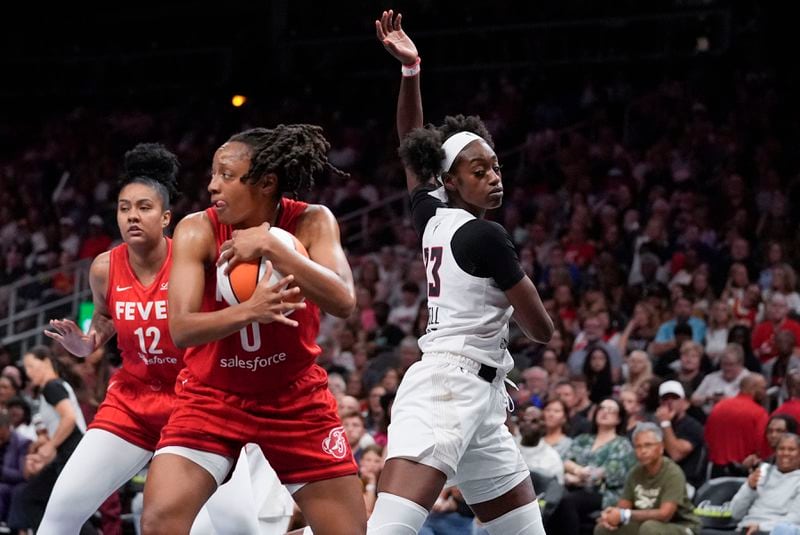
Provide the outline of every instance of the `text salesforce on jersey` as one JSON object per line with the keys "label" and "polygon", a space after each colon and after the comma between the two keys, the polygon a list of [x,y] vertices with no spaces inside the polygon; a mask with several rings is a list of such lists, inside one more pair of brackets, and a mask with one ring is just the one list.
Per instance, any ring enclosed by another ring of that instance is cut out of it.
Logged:
{"label": "text salesforce on jersey", "polygon": [[225,368],[236,368],[248,370],[255,372],[259,369],[268,367],[274,364],[280,363],[285,361],[287,356],[286,353],[280,352],[267,357],[256,357],[252,359],[240,359],[238,355],[232,358],[223,358],[219,360],[220,367]]}

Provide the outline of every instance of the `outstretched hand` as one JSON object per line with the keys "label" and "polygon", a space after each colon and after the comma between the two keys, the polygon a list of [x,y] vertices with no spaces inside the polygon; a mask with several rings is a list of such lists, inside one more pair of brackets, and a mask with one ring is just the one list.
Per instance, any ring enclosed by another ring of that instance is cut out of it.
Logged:
{"label": "outstretched hand", "polygon": [[72,354],[79,357],[86,357],[95,350],[97,342],[97,335],[93,330],[89,335],[85,335],[74,321],[66,319],[61,320],[51,320],[49,325],[53,330],[44,330],[43,333],[48,337],[57,341],[68,351]]}
{"label": "outstretched hand", "polygon": [[380,20],[375,20],[376,34],[378,39],[390,54],[397,59],[404,65],[410,65],[415,63],[418,57],[418,52],[414,43],[403,30],[401,25],[402,15],[400,14],[395,15],[393,10],[383,12]]}

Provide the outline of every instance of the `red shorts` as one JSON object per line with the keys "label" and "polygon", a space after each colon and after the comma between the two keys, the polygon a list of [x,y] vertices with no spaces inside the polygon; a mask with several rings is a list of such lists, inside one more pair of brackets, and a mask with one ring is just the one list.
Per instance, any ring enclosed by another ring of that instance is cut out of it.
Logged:
{"label": "red shorts", "polygon": [[88,428],[108,431],[139,447],[151,451],[155,451],[163,427],[167,422],[175,404],[174,385],[154,386],[128,373],[121,369],[111,377],[105,398]]}
{"label": "red shorts", "polygon": [[339,418],[335,399],[327,388],[324,371],[316,366],[279,394],[264,398],[237,395],[203,384],[187,369],[181,370],[176,383],[177,401],[168,423],[163,429],[158,447],[179,446],[217,454],[236,459],[245,443],[254,443],[260,446],[266,458],[284,484],[305,483],[356,474],[357,468]]}

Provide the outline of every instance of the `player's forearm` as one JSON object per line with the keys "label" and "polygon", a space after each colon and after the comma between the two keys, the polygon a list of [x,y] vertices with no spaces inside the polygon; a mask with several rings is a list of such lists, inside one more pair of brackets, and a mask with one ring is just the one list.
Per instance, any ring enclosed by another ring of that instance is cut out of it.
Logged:
{"label": "player's forearm", "polygon": [[58,448],[71,434],[74,430],[76,425],[76,419],[74,414],[69,414],[65,415],[61,415],[59,423],[55,432],[50,441],[54,448]]}
{"label": "player's forearm", "polygon": [[96,342],[95,347],[91,349],[93,351],[104,345],[113,337],[116,332],[112,319],[105,315],[94,313],[92,320],[91,328],[96,334]]}
{"label": "player's forearm", "polygon": [[423,112],[421,96],[420,75],[416,75],[402,78],[398,97],[397,112],[397,130],[400,142],[412,129],[423,127]]}
{"label": "player's forearm", "polygon": [[341,318],[346,318],[352,313],[355,307],[354,289],[342,277],[332,270],[311,260],[295,255],[288,255],[275,263],[276,269],[284,273],[293,273],[294,281],[300,288],[305,298],[317,304],[322,311]]}
{"label": "player's forearm", "polygon": [[182,348],[201,345],[221,339],[240,330],[256,320],[249,314],[246,302],[211,312],[181,313],[173,313],[170,317],[170,334],[176,346]]}

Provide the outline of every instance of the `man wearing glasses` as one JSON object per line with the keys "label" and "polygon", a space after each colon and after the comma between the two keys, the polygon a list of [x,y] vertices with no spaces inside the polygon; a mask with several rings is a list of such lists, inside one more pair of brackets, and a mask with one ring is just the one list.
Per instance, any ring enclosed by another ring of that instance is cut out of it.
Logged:
{"label": "man wearing glasses", "polygon": [[638,423],[633,433],[634,448],[638,463],[629,473],[617,507],[608,507],[602,513],[594,532],[595,535],[693,535],[699,533],[700,527],[699,522],[692,512],[692,506],[686,491],[686,480],[682,471],[675,462],[664,456],[664,442],[662,429],[657,425],[649,423]]}

